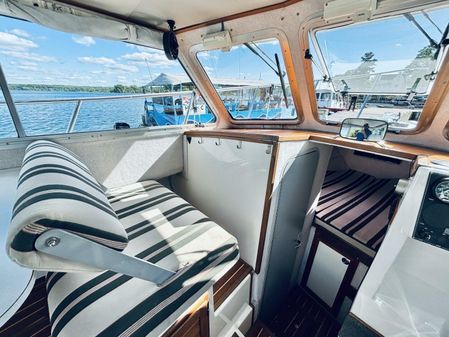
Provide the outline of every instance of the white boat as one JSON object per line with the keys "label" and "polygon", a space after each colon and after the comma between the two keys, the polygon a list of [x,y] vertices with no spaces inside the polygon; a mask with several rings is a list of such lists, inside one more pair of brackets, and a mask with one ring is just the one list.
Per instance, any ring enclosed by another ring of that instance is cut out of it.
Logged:
{"label": "white boat", "polygon": [[0,5],[0,241],[0,337],[156,336],[173,337],[372,337],[449,337],[449,75],[448,30],[449,0],[399,0],[312,0],[216,1],[1,0]]}

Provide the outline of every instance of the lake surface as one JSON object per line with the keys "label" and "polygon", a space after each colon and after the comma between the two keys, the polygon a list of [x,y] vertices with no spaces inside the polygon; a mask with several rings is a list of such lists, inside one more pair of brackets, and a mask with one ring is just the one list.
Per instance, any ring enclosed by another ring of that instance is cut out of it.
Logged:
{"label": "lake surface", "polygon": [[[112,130],[115,122],[126,122],[133,128],[139,127],[142,123],[142,115],[144,111],[144,102],[145,98],[136,98],[134,99],[108,100],[88,102],[83,102],[74,128],[74,132],[80,132]],[[65,133],[69,123],[72,113],[76,106],[76,102],[61,102],[63,103],[27,104],[17,104],[16,107],[27,136]],[[28,91],[12,90],[11,93],[15,101],[89,97],[112,96],[129,95],[129,94],[74,92],[40,91]],[[5,104],[0,104],[0,138],[17,137],[17,135],[8,110]],[[0,90],[0,102],[4,102],[3,96]]]}

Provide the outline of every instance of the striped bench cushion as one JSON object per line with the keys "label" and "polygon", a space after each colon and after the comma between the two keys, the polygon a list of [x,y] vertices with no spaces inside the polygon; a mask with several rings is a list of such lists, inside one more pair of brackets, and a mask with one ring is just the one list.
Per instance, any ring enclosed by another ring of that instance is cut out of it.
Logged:
{"label": "striped bench cushion", "polygon": [[100,273],[49,273],[47,277],[48,300],[53,336],[109,336],[158,336],[171,325],[219,278],[235,264],[239,256],[238,248],[236,239],[181,198],[155,181],[147,181],[108,191],[108,199],[126,230],[130,242],[123,253],[138,257],[172,270],[177,270],[181,267],[187,265],[186,270],[176,280],[161,288],[149,282],[108,271]]}
{"label": "striped bench cushion", "polygon": [[128,241],[127,234],[115,213],[102,188],[88,169],[75,154],[62,146],[53,142],[40,140],[32,143],[27,147],[18,179],[15,202],[7,240],[7,250],[10,257],[19,264],[36,270],[55,271],[94,271],[91,267],[64,260],[35,251],[34,243],[39,234],[51,228],[63,229],[118,250],[124,250]]}
{"label": "striped bench cushion", "polygon": [[334,227],[372,249],[377,250],[382,242],[387,230],[393,205],[394,205],[397,197],[394,192],[397,179],[379,179],[372,176],[351,170],[346,171],[331,171],[327,172],[316,211],[316,217],[322,221]]}

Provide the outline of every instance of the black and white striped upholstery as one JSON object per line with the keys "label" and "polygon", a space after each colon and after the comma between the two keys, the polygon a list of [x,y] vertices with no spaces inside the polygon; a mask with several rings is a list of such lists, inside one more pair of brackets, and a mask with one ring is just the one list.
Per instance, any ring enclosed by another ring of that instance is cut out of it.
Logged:
{"label": "black and white striped upholstery", "polygon": [[316,212],[316,217],[327,224],[332,226],[370,248],[376,250],[379,248],[387,231],[390,218],[398,196],[394,193],[397,179],[381,179],[352,170],[345,171],[329,171],[326,175]]}
{"label": "black and white striped upholstery", "polygon": [[34,247],[34,243],[39,234],[51,228],[63,229],[118,250],[124,250],[128,241],[127,234],[111,206],[100,185],[77,156],[62,146],[53,142],[41,140],[31,143],[27,148],[19,175],[15,202],[7,240],[7,250],[10,257],[19,264],[36,270],[69,271],[93,271],[90,267],[64,260],[36,251]]}
{"label": "black and white striped upholstery", "polygon": [[[48,303],[53,336],[79,337],[104,336],[159,336],[168,328],[223,275],[238,261],[239,253],[236,239],[176,194],[155,181],[147,181],[103,192],[100,186],[90,173],[88,168],[73,154],[58,144],[39,140],[31,144],[27,149],[19,179],[16,204],[14,208],[7,248],[11,258],[21,264],[32,268],[53,271],[47,274]],[[92,271],[68,261],[61,261],[34,250],[34,241],[39,234],[49,228],[61,228],[117,249],[125,248],[122,253],[143,259],[173,271],[182,270],[172,281],[160,288],[153,283],[110,271]]]}
{"label": "black and white striped upholstery", "polygon": [[174,281],[161,288],[149,282],[108,271],[101,273],[49,273],[47,283],[49,308],[52,327],[52,335],[69,337],[80,336],[158,336],[165,330],[219,278],[235,264],[239,255],[236,239],[181,198],[155,181],[146,181],[110,191],[108,198],[125,228],[129,238],[129,244],[123,252],[146,260],[168,269],[175,270],[187,265],[186,271]]}

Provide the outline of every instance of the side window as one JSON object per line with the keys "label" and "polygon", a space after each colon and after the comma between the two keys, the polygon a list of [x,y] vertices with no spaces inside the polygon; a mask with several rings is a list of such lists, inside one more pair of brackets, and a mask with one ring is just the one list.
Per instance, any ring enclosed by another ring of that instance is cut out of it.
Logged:
{"label": "side window", "polygon": [[[99,39],[87,36],[79,36],[54,30],[35,24],[7,17],[0,16],[0,63],[2,67],[21,122],[27,136],[59,134],[69,132],[83,132],[102,131],[127,128],[151,127],[195,123],[212,123],[216,118],[206,104],[179,62],[168,60],[162,51],[121,42]],[[7,107],[1,99],[0,104],[0,119],[1,125],[0,138],[16,136]]]}
{"label": "side window", "polygon": [[0,138],[12,138],[17,137],[17,133],[14,126],[13,122],[4,98],[2,90],[0,90]]}
{"label": "side window", "polygon": [[269,40],[255,41],[233,46],[229,51],[221,50],[203,51],[198,53],[197,57],[220,96],[227,110],[233,119],[250,120],[289,120],[297,118],[297,113],[295,109],[278,39],[267,39]]}
{"label": "side window", "polygon": [[389,130],[412,130],[417,127],[440,67],[445,45],[442,35],[447,28],[448,7],[409,13],[392,17],[344,26],[318,30],[310,34],[310,48],[319,119],[328,122],[340,122],[347,117],[362,117],[385,120],[389,123]]}

